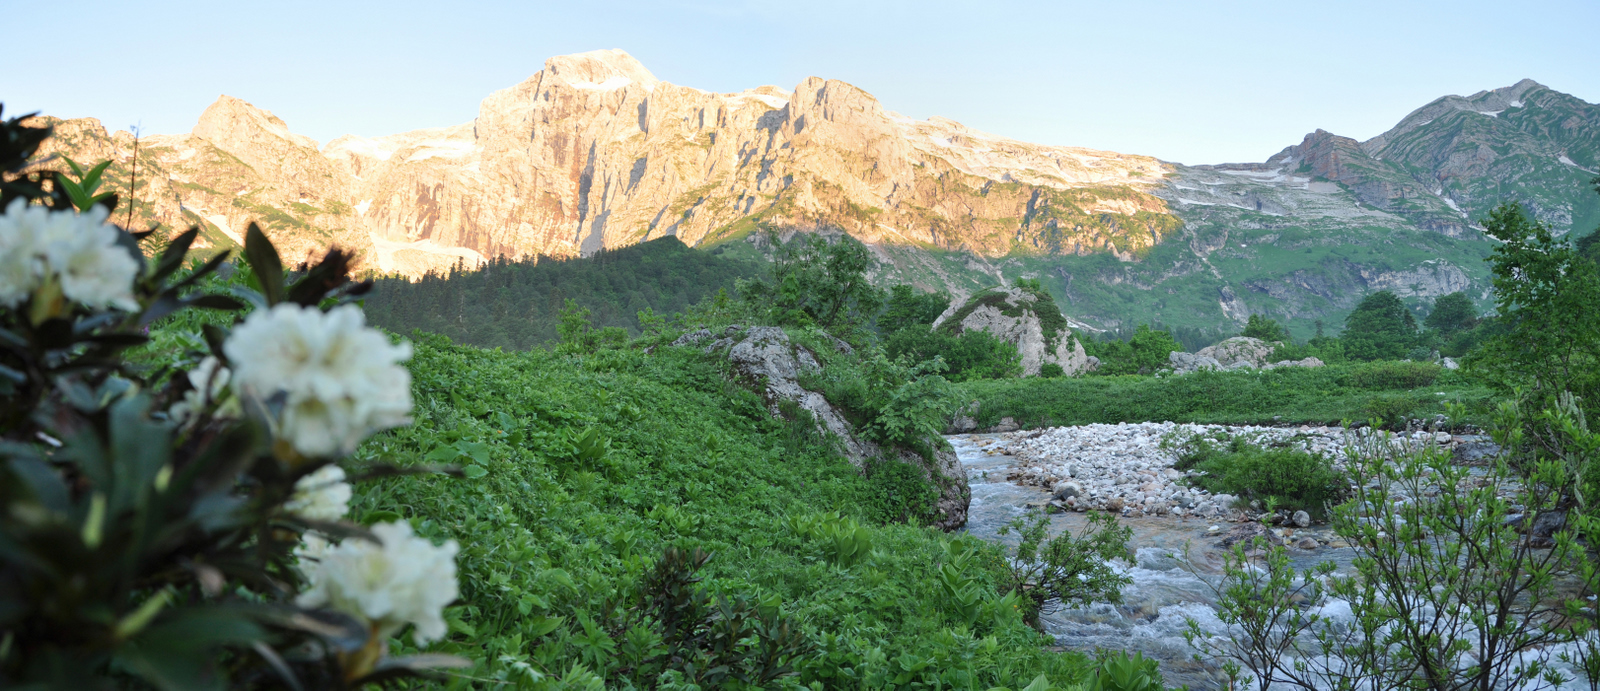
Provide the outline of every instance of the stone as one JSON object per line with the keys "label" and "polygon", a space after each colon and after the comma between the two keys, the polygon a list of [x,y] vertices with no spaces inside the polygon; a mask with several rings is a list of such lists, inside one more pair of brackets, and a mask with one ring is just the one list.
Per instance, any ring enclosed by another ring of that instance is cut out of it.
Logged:
{"label": "stone", "polygon": [[1534,519],[1528,533],[1535,538],[1549,538],[1566,527],[1566,515],[1564,511],[1545,511],[1538,514]]}
{"label": "stone", "polygon": [[1084,490],[1081,484],[1076,482],[1067,481],[1058,483],[1053,487],[1053,495],[1058,499],[1066,499],[1078,497],[1083,495]]}
{"label": "stone", "polygon": [[1017,431],[1021,427],[1013,418],[1008,416],[1001,418],[991,431],[1001,433]]}
{"label": "stone", "polygon": [[1069,376],[1076,376],[1089,371],[1088,357],[1082,345],[1069,327],[1061,326],[1052,333],[1045,333],[1045,322],[1064,323],[1065,319],[1049,294],[1022,287],[1000,287],[980,291],[964,301],[955,301],[934,321],[934,330],[956,335],[968,331],[985,331],[1017,348],[1024,376],[1037,376],[1043,364],[1056,364]]}
{"label": "stone", "polygon": [[1320,545],[1316,539],[1309,537],[1304,537],[1295,542],[1295,546],[1299,549],[1304,550],[1316,550]]}
{"label": "stone", "polygon": [[[847,458],[864,472],[871,459],[884,457],[888,452],[870,440],[857,434],[843,414],[820,393],[807,390],[798,384],[796,376],[801,367],[796,356],[796,350],[784,330],[774,327],[754,327],[743,332],[742,339],[728,350],[728,358],[738,376],[745,381],[760,386],[773,417],[781,417],[780,400],[790,401],[809,412],[821,431],[838,438]],[[899,459],[919,471],[927,481],[939,488],[939,497],[936,501],[934,525],[946,530],[953,530],[965,524],[971,495],[966,473],[953,449],[941,440],[930,459],[906,449],[894,450]]]}
{"label": "stone", "polygon": [[1291,522],[1295,527],[1302,528],[1308,528],[1311,524],[1311,518],[1309,514],[1302,510],[1296,510],[1291,517]]}
{"label": "stone", "polygon": [[1123,497],[1113,497],[1106,501],[1105,508],[1107,512],[1120,512],[1124,507],[1125,503]]}

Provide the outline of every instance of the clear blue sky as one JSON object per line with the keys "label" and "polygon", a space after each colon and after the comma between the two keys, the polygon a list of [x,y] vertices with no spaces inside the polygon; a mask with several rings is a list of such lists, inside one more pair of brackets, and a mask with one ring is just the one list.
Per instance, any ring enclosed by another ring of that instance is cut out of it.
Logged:
{"label": "clear blue sky", "polygon": [[0,0],[7,68],[0,70],[0,97],[8,115],[36,110],[64,117],[94,116],[119,130],[141,122],[144,133],[184,133],[219,93],[241,97],[282,117],[293,130],[324,142],[345,133],[373,136],[470,121],[482,97],[529,77],[549,56],[602,48],[626,49],[663,80],[707,90],[735,91],[767,83],[790,89],[809,74],[848,81],[876,95],[887,108],[918,118],[941,115],[984,130],[1028,141],[1100,148],[1191,163],[1262,160],[1317,128],[1365,140],[1436,97],[1504,86],[1526,77],[1592,102],[1600,101],[1600,59],[1594,50],[1600,7],[1596,0],[1305,2],[1116,2],[663,0],[652,2],[328,2],[146,1],[57,3],[32,0]]}

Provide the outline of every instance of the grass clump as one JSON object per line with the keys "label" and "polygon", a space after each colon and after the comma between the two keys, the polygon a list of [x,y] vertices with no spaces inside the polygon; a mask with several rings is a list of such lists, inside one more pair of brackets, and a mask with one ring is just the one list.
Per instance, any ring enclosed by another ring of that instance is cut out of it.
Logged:
{"label": "grass clump", "polygon": [[1383,390],[1408,390],[1428,386],[1438,378],[1443,369],[1439,364],[1427,362],[1401,361],[1381,361],[1351,366],[1342,382],[1353,388]]}
{"label": "grass clump", "polygon": [[1177,457],[1174,468],[1199,471],[1189,482],[1214,494],[1230,494],[1246,501],[1259,502],[1260,507],[1271,512],[1278,509],[1303,510],[1315,516],[1325,516],[1326,509],[1343,501],[1348,489],[1348,481],[1327,456],[1295,448],[1291,442],[1263,445],[1251,435],[1234,435],[1219,430],[1208,433],[1175,433],[1162,441],[1163,447],[1173,451]]}

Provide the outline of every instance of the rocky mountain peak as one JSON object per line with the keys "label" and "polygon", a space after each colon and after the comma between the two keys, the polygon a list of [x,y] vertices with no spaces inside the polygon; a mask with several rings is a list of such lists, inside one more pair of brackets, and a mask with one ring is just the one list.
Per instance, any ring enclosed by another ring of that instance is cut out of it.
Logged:
{"label": "rocky mountain peak", "polygon": [[210,141],[226,150],[243,148],[263,137],[274,137],[300,147],[319,148],[318,143],[309,137],[291,132],[285,122],[268,111],[257,107],[241,99],[222,94],[201,115],[191,134]]}
{"label": "rocky mountain peak", "polygon": [[642,63],[624,51],[616,49],[606,49],[553,57],[544,62],[546,75],[557,77],[577,88],[601,90],[613,90],[632,84],[638,84],[648,90],[653,90],[659,81]]}

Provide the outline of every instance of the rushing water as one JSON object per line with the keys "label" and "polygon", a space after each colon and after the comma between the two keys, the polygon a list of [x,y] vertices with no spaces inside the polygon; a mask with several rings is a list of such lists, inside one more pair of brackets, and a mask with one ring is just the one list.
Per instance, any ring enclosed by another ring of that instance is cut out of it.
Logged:
{"label": "rushing water", "polygon": [[[1220,571],[1224,549],[1206,530],[1216,524],[1225,532],[1234,524],[1167,517],[1137,517],[1122,520],[1133,532],[1128,546],[1135,551],[1132,563],[1117,564],[1133,581],[1124,589],[1122,605],[1097,604],[1083,609],[1061,609],[1041,616],[1045,629],[1065,648],[1088,651],[1099,648],[1137,652],[1159,660],[1168,686],[1186,685],[1197,691],[1221,688],[1224,677],[1215,666],[1194,661],[1194,650],[1183,637],[1189,619],[1194,619],[1206,636],[1227,636],[1231,634],[1217,616],[1215,598],[1207,579],[1214,582]],[[985,451],[1001,435],[959,435],[947,437],[967,471],[973,495],[965,531],[979,538],[1015,544],[1017,535],[999,535],[1000,528],[1046,502],[1050,495],[1041,488],[1020,486],[1005,479],[1014,458]],[[1315,551],[1289,550],[1293,565],[1300,570],[1331,560],[1340,572],[1348,572],[1353,552],[1347,548],[1323,548]],[[1083,513],[1052,514],[1052,535],[1064,530],[1080,531],[1087,519]],[[1560,688],[1589,688],[1585,682],[1570,682]],[[1329,602],[1323,612],[1335,610],[1341,602]],[[1556,663],[1570,678],[1575,670]],[[1189,566],[1181,559],[1187,547]]]}

